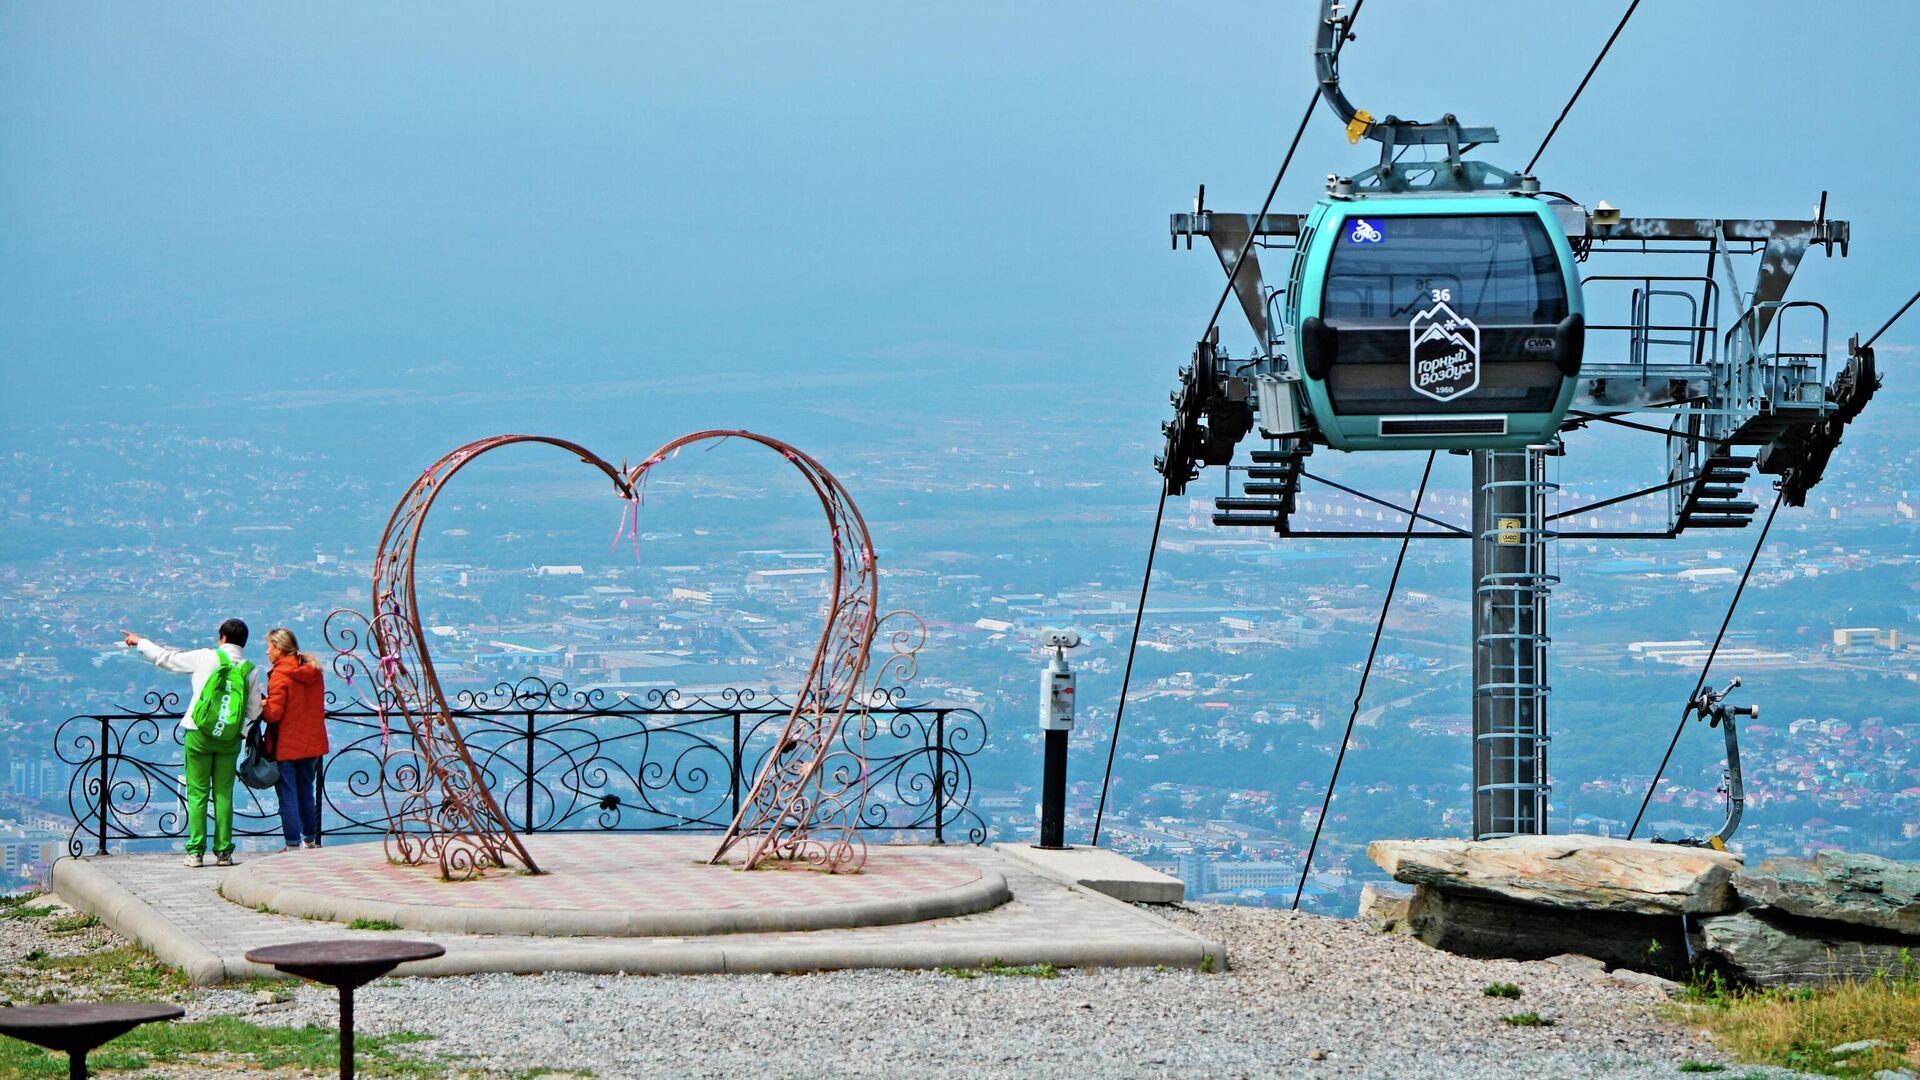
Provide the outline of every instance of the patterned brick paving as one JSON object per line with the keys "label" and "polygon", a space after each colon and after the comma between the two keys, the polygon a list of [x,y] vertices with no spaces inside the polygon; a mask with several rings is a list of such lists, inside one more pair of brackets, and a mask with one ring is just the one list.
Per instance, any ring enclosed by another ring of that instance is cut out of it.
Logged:
{"label": "patterned brick paving", "polygon": [[250,874],[260,882],[329,896],[444,907],[595,911],[659,911],[788,907],[898,899],[951,889],[980,879],[979,866],[914,848],[872,847],[863,873],[834,875],[802,869],[772,869],[744,873],[731,867],[705,865],[716,844],[712,838],[693,836],[564,835],[524,838],[543,875],[496,871],[479,880],[442,882],[436,867],[397,865],[386,861],[378,844],[363,844],[251,856]]}

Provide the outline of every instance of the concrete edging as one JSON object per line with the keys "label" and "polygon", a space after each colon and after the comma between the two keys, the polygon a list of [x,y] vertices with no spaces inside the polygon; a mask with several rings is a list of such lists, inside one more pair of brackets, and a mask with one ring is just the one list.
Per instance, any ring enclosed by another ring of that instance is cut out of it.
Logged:
{"label": "concrete edging", "polygon": [[[1210,972],[1223,973],[1230,970],[1228,955],[1224,943],[1213,941],[1150,912],[1144,912],[1134,903],[1118,899],[1094,889],[1071,883],[1068,887],[1084,894],[1097,902],[1120,907],[1141,916],[1151,918],[1163,923],[1174,933],[1193,942],[1193,955],[1186,955],[1175,963],[1200,969],[1208,968],[1207,958],[1212,957]],[[1110,963],[1102,966],[1127,966]]]}
{"label": "concrete edging", "polygon": [[[1138,967],[1201,968],[1208,953],[1222,963],[1218,949],[1197,938],[1191,946],[1171,947],[1131,942],[1053,943],[1045,946],[1017,945],[983,953],[967,945],[828,943],[687,944],[668,948],[611,943],[588,954],[543,955],[511,948],[456,948],[439,958],[400,965],[393,974],[399,977],[436,977],[491,973],[526,974],[560,972],[605,975],[689,975],[776,974],[859,969],[926,970],[946,967],[972,968],[991,963],[1022,965],[1045,963],[1071,968]],[[275,977],[276,971],[241,959],[225,963],[228,978]]]}
{"label": "concrete edging", "polygon": [[211,985],[224,981],[228,975],[225,963],[214,953],[176,927],[142,899],[94,867],[84,858],[68,856],[57,859],[50,870],[50,886],[61,899],[76,909],[91,914],[116,931],[150,951],[159,961],[181,971],[193,985]]}
{"label": "concrete edging", "polygon": [[1012,895],[1003,875],[984,868],[976,880],[938,891],[899,898],[848,903],[756,908],[715,908],[675,911],[604,911],[434,906],[335,896],[259,880],[244,863],[227,874],[219,887],[220,896],[249,909],[263,904],[274,914],[342,922],[365,919],[389,922],[406,929],[425,932],[573,937],[682,937],[843,929],[919,922],[979,913],[1006,903]]}
{"label": "concrete edging", "polygon": [[1026,868],[1067,885],[1090,889],[1124,902],[1163,905],[1184,902],[1184,886],[1181,881],[1109,849],[1075,846],[1058,849],[1039,849],[1028,843],[1014,842],[996,842],[990,846],[998,854]]}

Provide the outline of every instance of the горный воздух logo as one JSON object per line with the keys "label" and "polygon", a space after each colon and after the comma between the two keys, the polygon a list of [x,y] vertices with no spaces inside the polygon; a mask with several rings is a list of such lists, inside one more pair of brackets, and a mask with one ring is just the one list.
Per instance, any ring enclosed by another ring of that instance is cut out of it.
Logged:
{"label": "\u0433\u043e\u0440\u043d\u044b\u0439 \u0432\u043e\u0437\u0434\u0443\u0445 logo", "polygon": [[1446,402],[1472,391],[1478,386],[1480,373],[1480,338],[1477,326],[1450,308],[1448,290],[1434,290],[1432,307],[1414,315],[1409,325],[1410,363],[1410,386],[1418,393],[1438,401]]}

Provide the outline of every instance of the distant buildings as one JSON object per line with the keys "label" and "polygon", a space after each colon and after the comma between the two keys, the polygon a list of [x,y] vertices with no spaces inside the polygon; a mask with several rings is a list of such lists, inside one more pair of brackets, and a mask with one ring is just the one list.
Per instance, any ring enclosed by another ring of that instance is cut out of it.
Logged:
{"label": "distant buildings", "polygon": [[1902,632],[1897,629],[1884,630],[1873,627],[1855,627],[1851,628],[1835,628],[1832,633],[1833,646],[1841,650],[1877,648],[1887,650],[1898,650],[1903,642]]}

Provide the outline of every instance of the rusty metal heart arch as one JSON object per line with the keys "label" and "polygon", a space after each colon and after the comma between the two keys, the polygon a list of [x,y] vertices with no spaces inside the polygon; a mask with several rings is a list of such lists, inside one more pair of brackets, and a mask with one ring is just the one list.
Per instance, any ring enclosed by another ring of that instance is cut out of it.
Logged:
{"label": "rusty metal heart arch", "polygon": [[[865,808],[867,707],[886,687],[911,678],[925,629],[910,612],[878,613],[878,573],[868,527],[845,487],[814,458],[780,440],[744,430],[706,430],[673,439],[634,467],[617,467],[570,440],[534,435],[500,435],[474,441],[443,456],[416,479],[390,516],[375,558],[370,617],[351,610],[335,611],[327,619],[326,638],[336,651],[335,667],[351,680],[358,674],[372,682],[384,723],[388,710],[400,712],[412,736],[411,744],[389,746],[381,791],[392,823],[386,839],[388,858],[409,864],[437,863],[443,877],[464,878],[513,863],[539,874],[536,861],[502,812],[453,718],[427,646],[415,588],[415,560],[428,513],[452,476],[485,453],[515,444],[540,443],[566,450],[610,479],[617,497],[633,502],[634,525],[649,472],[692,443],[739,439],[771,449],[791,463],[818,498],[830,530],[833,562],[825,620],[804,684],[773,748],[710,861],[717,864],[744,846],[744,870],[772,860],[800,862],[835,872],[856,871],[865,863],[865,842],[859,832]],[[898,615],[901,622],[886,634],[891,652],[875,666],[872,647],[884,624]]]}

